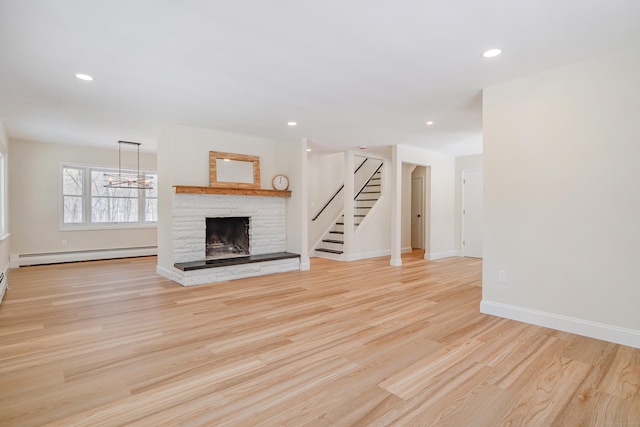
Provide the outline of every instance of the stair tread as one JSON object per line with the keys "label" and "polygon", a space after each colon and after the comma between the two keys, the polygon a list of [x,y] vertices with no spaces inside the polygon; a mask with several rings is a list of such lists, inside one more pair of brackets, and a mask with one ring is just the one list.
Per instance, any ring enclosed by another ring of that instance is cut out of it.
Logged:
{"label": "stair tread", "polygon": [[331,243],[340,244],[344,244],[344,242],[340,240],[330,239],[323,239],[322,242]]}
{"label": "stair tread", "polygon": [[336,250],[323,248],[316,248],[316,251],[318,251],[330,253],[336,254],[340,255],[343,254],[343,251]]}

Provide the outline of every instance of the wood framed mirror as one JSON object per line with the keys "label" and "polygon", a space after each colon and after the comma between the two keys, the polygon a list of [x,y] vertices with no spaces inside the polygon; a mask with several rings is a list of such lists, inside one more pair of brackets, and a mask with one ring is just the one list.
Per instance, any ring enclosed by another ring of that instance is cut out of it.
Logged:
{"label": "wood framed mirror", "polygon": [[210,176],[210,187],[227,188],[260,189],[260,160],[258,156],[254,156],[238,154],[210,151],[209,154]]}

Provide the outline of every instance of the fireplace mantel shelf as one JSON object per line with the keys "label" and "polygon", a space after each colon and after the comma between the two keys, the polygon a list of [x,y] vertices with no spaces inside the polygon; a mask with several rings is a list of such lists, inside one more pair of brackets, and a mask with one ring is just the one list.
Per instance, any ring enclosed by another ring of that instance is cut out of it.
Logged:
{"label": "fireplace mantel shelf", "polygon": [[174,186],[173,189],[176,194],[202,194],[225,195],[256,196],[281,197],[291,197],[291,191],[284,191],[264,189],[229,188],[208,187],[194,186]]}

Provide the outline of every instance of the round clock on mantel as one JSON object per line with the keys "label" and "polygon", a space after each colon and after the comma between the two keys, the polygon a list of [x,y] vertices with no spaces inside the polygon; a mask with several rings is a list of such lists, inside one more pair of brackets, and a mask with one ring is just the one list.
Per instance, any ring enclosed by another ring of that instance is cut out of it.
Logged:
{"label": "round clock on mantel", "polygon": [[278,190],[283,191],[288,189],[289,184],[289,180],[286,175],[279,174],[274,176],[272,181],[272,185],[275,190]]}

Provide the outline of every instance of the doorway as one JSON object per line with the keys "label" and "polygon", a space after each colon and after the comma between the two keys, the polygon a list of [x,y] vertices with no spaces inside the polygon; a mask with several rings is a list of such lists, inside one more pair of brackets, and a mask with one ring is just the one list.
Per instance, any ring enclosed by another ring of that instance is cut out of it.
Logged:
{"label": "doorway", "polygon": [[408,253],[413,252],[418,250],[423,251],[428,251],[429,245],[429,211],[430,189],[430,168],[427,166],[403,163],[402,182],[402,214],[401,218],[402,240],[402,253]]}
{"label": "doorway", "polygon": [[411,245],[412,249],[424,249],[424,176],[413,176],[412,173],[411,188]]}
{"label": "doorway", "polygon": [[393,238],[398,246],[392,245],[392,252],[391,265],[396,266],[401,265],[402,254],[412,254],[411,258],[419,255],[425,259],[430,259],[430,211],[431,189],[431,168],[427,165],[418,165],[414,163],[401,162],[399,174],[398,193],[397,218],[395,218],[398,229],[394,230],[394,225],[392,225],[392,234],[399,232]]}
{"label": "doorway", "polygon": [[480,169],[469,169],[462,171],[462,249],[462,255],[466,257],[483,258],[483,171]]}

